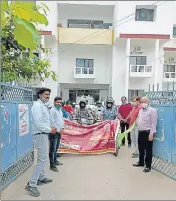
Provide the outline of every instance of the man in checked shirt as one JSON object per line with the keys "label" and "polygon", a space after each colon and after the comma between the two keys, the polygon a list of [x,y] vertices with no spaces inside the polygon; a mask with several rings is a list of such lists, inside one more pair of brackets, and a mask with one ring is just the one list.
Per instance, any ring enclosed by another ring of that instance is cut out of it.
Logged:
{"label": "man in checked shirt", "polygon": [[151,171],[152,158],[153,152],[153,143],[154,135],[156,132],[157,120],[158,118],[156,109],[150,106],[149,101],[150,100],[146,97],[142,97],[140,101],[141,101],[142,108],[139,113],[137,121],[137,128],[139,132],[138,140],[139,156],[139,162],[138,162],[132,166],[137,167],[143,167],[144,165],[144,159],[145,161],[145,165],[144,172],[146,173]]}

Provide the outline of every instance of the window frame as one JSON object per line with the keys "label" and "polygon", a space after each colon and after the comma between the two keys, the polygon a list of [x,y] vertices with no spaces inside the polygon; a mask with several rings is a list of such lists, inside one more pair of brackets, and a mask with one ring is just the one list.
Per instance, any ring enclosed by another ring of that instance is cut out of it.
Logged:
{"label": "window frame", "polygon": [[[140,55],[139,57],[138,55],[132,55],[130,56],[130,60],[131,58],[135,58],[135,64],[133,64],[130,62],[130,65],[136,65],[137,67],[138,65],[147,65],[147,56],[142,55],[142,56]],[[142,61],[142,58],[145,58],[145,62],[144,62],[145,64],[142,64],[140,63],[140,64],[138,63],[137,58],[141,58],[141,61]],[[131,60],[130,61],[131,61]]]}
{"label": "window frame", "polygon": [[[176,26],[173,26],[173,36],[176,37]],[[175,31],[175,35],[174,33]]]}
{"label": "window frame", "polygon": [[[140,8],[136,7],[135,14],[135,21],[140,22],[154,22],[155,20],[155,8],[149,8],[151,9],[143,7],[142,9],[142,7]],[[147,12],[147,16],[143,17],[144,18],[146,19],[140,19],[142,18],[142,11],[145,12]],[[152,11],[152,17],[151,15],[150,11],[151,13]],[[151,18],[153,19],[150,19]]]}

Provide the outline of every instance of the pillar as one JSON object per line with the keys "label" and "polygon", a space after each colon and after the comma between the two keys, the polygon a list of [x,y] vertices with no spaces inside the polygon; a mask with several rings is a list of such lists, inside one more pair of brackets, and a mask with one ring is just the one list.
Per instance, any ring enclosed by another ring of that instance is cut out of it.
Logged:
{"label": "pillar", "polygon": [[159,66],[159,61],[160,63],[159,56],[159,39],[156,39],[155,44],[155,55],[154,60],[155,58],[154,62],[153,71],[154,83],[153,81],[154,87],[155,92],[157,89],[157,85],[159,81],[158,78],[159,68],[158,70]]}
{"label": "pillar", "polygon": [[129,37],[126,42],[126,64],[125,68],[126,66],[125,71],[125,95],[127,98],[128,100],[128,95],[129,81],[129,73],[130,59],[130,44],[131,40]]}

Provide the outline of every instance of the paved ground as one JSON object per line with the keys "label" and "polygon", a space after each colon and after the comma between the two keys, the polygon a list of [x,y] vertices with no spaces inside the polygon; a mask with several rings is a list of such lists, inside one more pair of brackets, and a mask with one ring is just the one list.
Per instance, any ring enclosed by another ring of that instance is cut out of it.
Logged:
{"label": "paved ground", "polygon": [[91,156],[71,155],[63,155],[60,160],[64,162],[64,166],[60,168],[60,172],[58,173],[52,172],[48,170],[48,176],[54,179],[53,183],[46,186],[42,186],[39,188],[42,194],[40,198],[34,198],[28,195],[24,188],[32,172],[32,168],[29,169],[12,184],[2,192],[2,200],[82,200],[94,200],[116,200],[120,199],[125,200],[146,200],[176,200],[176,182],[154,171],[147,174],[143,173],[141,168],[136,168],[132,167],[132,163],[136,162],[136,159],[131,159],[131,152],[128,148],[124,147],[120,150],[119,156],[115,157],[111,154]]}

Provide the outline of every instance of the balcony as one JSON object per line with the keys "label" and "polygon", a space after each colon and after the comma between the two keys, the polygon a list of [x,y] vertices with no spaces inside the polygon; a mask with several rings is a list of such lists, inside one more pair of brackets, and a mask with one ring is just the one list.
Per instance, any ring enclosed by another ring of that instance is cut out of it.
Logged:
{"label": "balcony", "polygon": [[153,76],[152,67],[153,66],[147,65],[130,65],[130,70],[129,74],[131,74],[128,76],[132,77],[137,78],[149,78]]}
{"label": "balcony", "polygon": [[95,78],[95,72],[93,68],[88,68],[76,67],[74,71],[74,78],[79,78],[77,79],[81,78],[80,79],[84,78],[93,79]]}
{"label": "balcony", "polygon": [[164,82],[175,82],[176,80],[176,72],[164,72]]}
{"label": "balcony", "polygon": [[98,29],[80,28],[68,28],[58,27],[58,42],[62,44],[74,44],[72,43],[80,44],[84,44],[103,45],[112,45],[114,40],[113,35],[113,30],[107,29]]}

